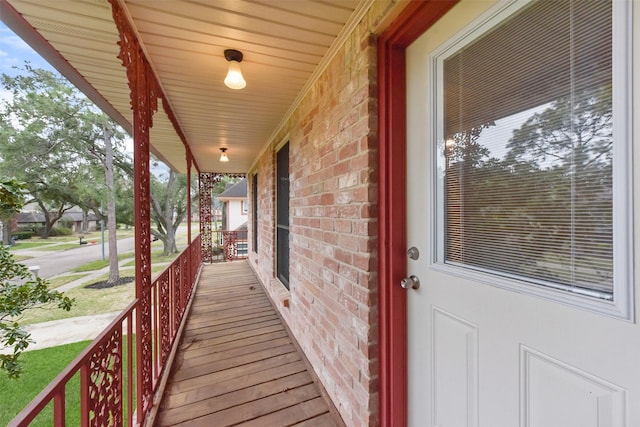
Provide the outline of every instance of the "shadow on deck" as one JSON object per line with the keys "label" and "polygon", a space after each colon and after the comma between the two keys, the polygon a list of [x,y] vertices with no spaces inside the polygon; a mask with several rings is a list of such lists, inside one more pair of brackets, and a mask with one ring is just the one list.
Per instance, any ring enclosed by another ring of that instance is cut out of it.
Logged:
{"label": "shadow on deck", "polygon": [[245,261],[204,266],[181,342],[156,420],[156,426],[266,426],[270,427],[289,426],[342,426],[342,421],[330,411],[330,406],[321,394],[306,365],[257,279]]}

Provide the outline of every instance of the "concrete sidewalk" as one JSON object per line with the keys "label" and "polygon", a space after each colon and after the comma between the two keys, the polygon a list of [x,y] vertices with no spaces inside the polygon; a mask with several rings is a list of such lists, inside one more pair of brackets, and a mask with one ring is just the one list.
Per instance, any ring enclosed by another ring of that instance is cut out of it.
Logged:
{"label": "concrete sidewalk", "polygon": [[[28,346],[27,351],[29,351],[61,345],[87,340],[93,340],[103,331],[120,312],[104,313],[86,316],[81,316],[33,324],[24,327],[31,335],[30,339],[34,341]],[[63,292],[84,285],[109,272],[109,267],[104,268],[90,273],[85,276],[54,289]],[[126,259],[119,262],[119,267],[131,261],[131,259]]]}
{"label": "concrete sidewalk", "polygon": [[28,346],[27,351],[29,351],[87,340],[94,340],[121,312],[113,312],[95,315],[75,317],[29,325],[24,328],[31,334],[31,338],[34,342]]}
{"label": "concrete sidewalk", "polygon": [[[27,351],[56,346],[86,340],[93,340],[122,312],[103,313],[95,315],[74,317],[24,326],[26,330],[31,334],[31,338],[34,342],[28,346]],[[54,289],[63,292],[87,284],[108,273],[110,268],[108,266],[99,270],[93,271],[85,276]],[[118,261],[121,269],[121,275],[125,271],[135,267],[122,267],[136,258],[132,257]],[[181,243],[186,240],[186,231],[176,235],[176,242]],[[68,270],[49,278],[74,274]],[[154,263],[153,266],[170,265],[166,263]],[[69,256],[68,251],[62,255]],[[161,241],[156,246],[161,247]]]}
{"label": "concrete sidewalk", "polygon": [[[113,319],[119,315],[121,311],[116,312],[106,313],[87,316],[81,316],[33,324],[24,327],[31,334],[31,338],[34,342],[27,347],[27,351],[51,347],[86,340],[93,340],[110,324]],[[62,291],[66,291],[94,281],[98,277],[109,272],[109,266],[88,275],[59,287],[55,290]],[[120,261],[119,265],[121,266],[131,261],[131,258]]]}

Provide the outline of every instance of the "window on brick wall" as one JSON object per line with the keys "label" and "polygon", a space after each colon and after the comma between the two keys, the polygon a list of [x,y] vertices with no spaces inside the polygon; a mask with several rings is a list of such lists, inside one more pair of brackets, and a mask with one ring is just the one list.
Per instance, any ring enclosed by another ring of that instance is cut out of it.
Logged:
{"label": "window on brick wall", "polygon": [[276,201],[277,205],[276,210],[276,247],[277,267],[276,271],[278,279],[289,289],[289,143],[287,143],[277,152],[276,165],[277,170],[276,177]]}
{"label": "window on brick wall", "polygon": [[256,254],[258,251],[258,177],[257,173],[253,175],[252,180],[252,220],[253,228],[252,226],[253,240],[253,250]]}

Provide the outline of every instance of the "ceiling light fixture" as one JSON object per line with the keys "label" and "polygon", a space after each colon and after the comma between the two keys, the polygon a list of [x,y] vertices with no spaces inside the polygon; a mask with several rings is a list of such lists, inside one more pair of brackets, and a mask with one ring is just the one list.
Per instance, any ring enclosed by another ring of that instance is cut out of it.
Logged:
{"label": "ceiling light fixture", "polygon": [[221,152],[221,155],[219,161],[222,162],[229,162],[229,159],[226,153],[227,149],[228,148],[220,148]]}
{"label": "ceiling light fixture", "polygon": [[240,51],[232,49],[228,49],[224,51],[224,55],[229,64],[228,72],[224,82],[226,86],[232,89],[242,89],[246,86],[246,82],[241,72],[240,63],[243,59],[243,55]]}

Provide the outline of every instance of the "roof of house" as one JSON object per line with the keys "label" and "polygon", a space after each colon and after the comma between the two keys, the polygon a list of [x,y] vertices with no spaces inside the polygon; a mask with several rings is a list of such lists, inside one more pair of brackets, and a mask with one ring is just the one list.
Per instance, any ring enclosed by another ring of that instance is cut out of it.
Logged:
{"label": "roof of house", "polygon": [[[21,212],[17,214],[17,221],[19,224],[40,223],[44,223],[45,221],[44,214],[39,212]],[[63,219],[78,222],[83,220],[83,216],[82,212],[69,211],[63,214]],[[93,212],[89,212],[87,216],[89,221],[97,221],[97,217]]]}
{"label": "roof of house", "polygon": [[44,216],[42,213],[32,212],[21,212],[17,214],[17,221],[19,224],[30,223],[44,223]]}
{"label": "roof of house", "polygon": [[247,181],[245,177],[243,179],[234,184],[227,187],[219,196],[219,198],[246,198],[248,193],[247,192]]}

